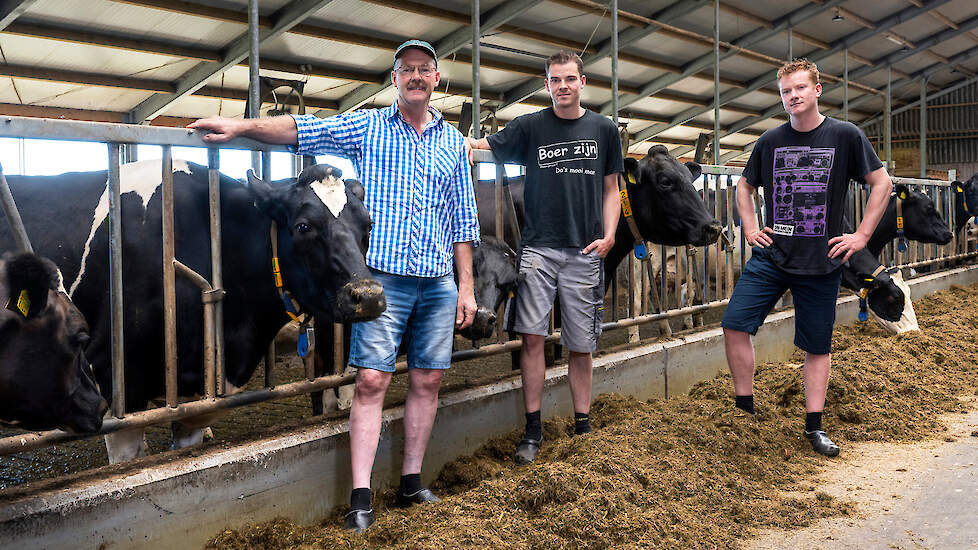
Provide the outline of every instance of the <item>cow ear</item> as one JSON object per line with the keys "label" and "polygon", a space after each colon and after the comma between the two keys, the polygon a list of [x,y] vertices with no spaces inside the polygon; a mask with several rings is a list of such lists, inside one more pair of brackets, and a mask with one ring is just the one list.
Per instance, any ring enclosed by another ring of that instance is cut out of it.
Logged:
{"label": "cow ear", "polygon": [[639,182],[638,175],[638,161],[635,159],[627,156],[624,160],[624,176],[627,182],[634,185]]}
{"label": "cow ear", "polygon": [[365,196],[365,190],[362,184],[359,180],[353,179],[346,179],[345,183],[347,187],[353,195],[362,202]]}
{"label": "cow ear", "polygon": [[24,253],[11,258],[5,265],[6,271],[6,280],[10,291],[9,296],[3,306],[7,309],[17,313],[26,318],[30,317],[45,309],[47,304],[49,290],[56,287],[56,269],[53,263],[34,254]]}
{"label": "cow ear", "polygon": [[898,198],[902,200],[906,200],[909,198],[910,194],[909,188],[903,184],[899,184],[895,186],[895,191]]}
{"label": "cow ear", "polygon": [[701,165],[695,162],[689,161],[684,164],[689,170],[692,176],[692,182],[699,178],[702,173],[702,169]]}
{"label": "cow ear", "polygon": [[253,170],[248,170],[247,174],[248,184],[248,189],[255,201],[255,205],[263,212],[280,224],[287,224],[287,219],[286,211],[283,205],[281,194],[266,182],[256,177]]}

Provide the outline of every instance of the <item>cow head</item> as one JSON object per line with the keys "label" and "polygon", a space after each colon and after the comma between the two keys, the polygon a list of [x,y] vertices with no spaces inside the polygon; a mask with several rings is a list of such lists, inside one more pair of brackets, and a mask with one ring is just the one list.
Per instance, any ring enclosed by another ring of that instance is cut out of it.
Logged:
{"label": "cow head", "polygon": [[382,286],[370,276],[365,260],[372,221],[363,203],[364,189],[356,180],[341,181],[341,171],[329,165],[315,165],[304,170],[293,184],[274,188],[249,172],[249,187],[258,207],[277,223],[280,264],[285,286],[297,301],[316,317],[341,322],[369,320],[377,317],[387,308]]}
{"label": "cow head", "polygon": [[658,145],[652,147],[644,158],[640,160],[625,158],[625,177],[631,205],[638,228],[644,239],[654,243],[675,246],[688,245],[701,246],[716,242],[722,227],[707,210],[700,196],[691,184],[701,173],[701,166],[692,162],[682,164],[672,157],[664,146]]}
{"label": "cow head", "polygon": [[493,336],[497,318],[496,312],[509,296],[516,291],[518,271],[516,264],[516,255],[510,247],[503,242],[492,237],[483,236],[480,245],[474,249],[473,260],[474,293],[478,309],[472,325],[460,331],[461,336],[474,340]]}
{"label": "cow head", "polygon": [[89,339],[87,322],[66,295],[58,290],[56,270],[52,262],[30,254],[7,255],[0,262],[0,378],[0,419],[30,430],[62,429],[82,433],[92,433],[101,430],[102,418],[108,407],[99,392],[91,366],[82,351]]}
{"label": "cow head", "polygon": [[906,185],[900,184],[895,186],[894,193],[887,208],[887,216],[893,215],[893,234],[887,240],[896,237],[896,201],[900,200],[904,224],[904,231],[907,239],[923,243],[934,243],[943,245],[949,243],[952,238],[951,231],[932,201],[928,196],[922,193],[910,190]]}
{"label": "cow head", "polygon": [[955,181],[952,185],[952,191],[954,195],[955,221],[956,223],[955,232],[959,232],[961,228],[966,226],[971,218],[978,216],[978,173],[966,182]]}
{"label": "cow head", "polygon": [[896,284],[888,271],[881,271],[874,278],[873,274],[880,266],[878,259],[868,250],[864,248],[853,254],[847,262],[847,267],[851,273],[844,274],[849,286],[855,290],[868,287],[867,304],[880,318],[893,323],[899,321],[903,312],[905,299],[903,290]]}

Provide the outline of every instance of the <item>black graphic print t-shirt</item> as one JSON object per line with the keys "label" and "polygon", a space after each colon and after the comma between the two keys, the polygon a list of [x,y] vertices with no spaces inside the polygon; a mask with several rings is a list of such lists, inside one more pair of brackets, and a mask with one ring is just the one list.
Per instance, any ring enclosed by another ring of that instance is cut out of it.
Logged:
{"label": "black graphic print t-shirt", "polygon": [[611,120],[589,110],[581,117],[571,120],[558,118],[551,107],[538,112],[521,116],[508,123],[503,130],[487,138],[496,161],[523,164],[526,169],[524,192],[525,226],[522,230],[522,246],[569,247],[582,248],[603,236],[603,177],[623,171],[623,160],[617,129]]}
{"label": "black graphic print t-shirt", "polygon": [[758,141],[743,172],[750,186],[763,187],[765,198],[765,224],[774,230],[773,243],[765,253],[776,264],[789,273],[818,275],[830,273],[842,266],[841,258],[828,258],[829,239],[842,234],[844,208],[849,179],[862,179],[869,173],[881,167],[881,162],[863,132],[853,124],[826,117],[818,127],[808,132],[798,132],[787,123],[765,132]]}

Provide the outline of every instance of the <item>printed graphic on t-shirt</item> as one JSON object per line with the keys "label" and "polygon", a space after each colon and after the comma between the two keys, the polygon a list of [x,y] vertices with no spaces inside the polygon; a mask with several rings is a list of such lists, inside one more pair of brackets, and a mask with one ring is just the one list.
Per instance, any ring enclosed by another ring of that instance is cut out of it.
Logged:
{"label": "printed graphic on t-shirt", "polygon": [[822,237],[826,232],[828,185],[835,152],[835,148],[812,148],[805,146],[778,147],[774,151],[774,222],[772,228],[776,234],[791,236]]}
{"label": "printed graphic on t-shirt", "polygon": [[538,147],[538,164],[541,169],[553,166],[563,162],[587,160],[596,160],[598,157],[598,144],[596,140],[578,140],[574,141],[551,144]]}

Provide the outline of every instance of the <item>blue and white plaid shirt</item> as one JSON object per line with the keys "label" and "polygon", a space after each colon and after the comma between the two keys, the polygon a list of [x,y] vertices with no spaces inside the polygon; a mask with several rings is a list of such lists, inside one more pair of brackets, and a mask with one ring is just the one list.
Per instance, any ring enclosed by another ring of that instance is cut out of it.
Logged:
{"label": "blue and white plaid shirt", "polygon": [[453,272],[453,243],[479,240],[479,228],[473,188],[462,134],[446,122],[440,112],[429,106],[433,117],[420,136],[400,115],[396,103],[388,108],[358,110],[323,119],[310,115],[293,115],[298,131],[298,154],[332,154],[349,158],[354,165],[365,188],[365,205],[375,223],[371,232],[366,260],[370,267],[393,274],[426,277],[443,276]]}

